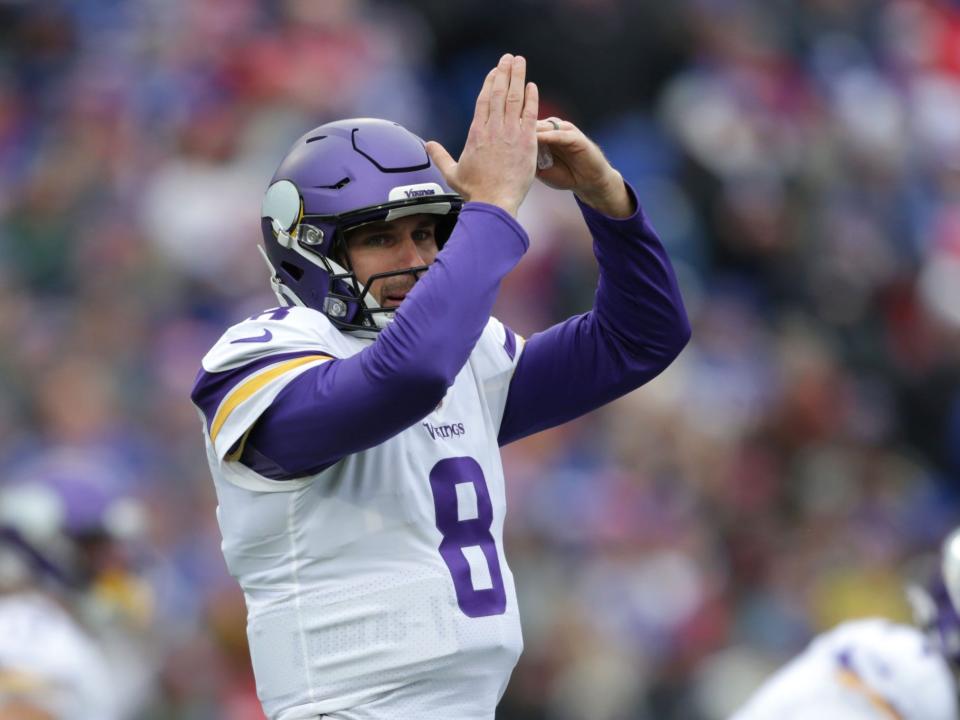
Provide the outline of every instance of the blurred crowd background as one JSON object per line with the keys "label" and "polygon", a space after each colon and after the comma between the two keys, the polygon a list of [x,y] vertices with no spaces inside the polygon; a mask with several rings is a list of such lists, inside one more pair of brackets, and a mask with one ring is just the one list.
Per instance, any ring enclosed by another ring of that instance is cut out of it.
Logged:
{"label": "blurred crowd background", "polygon": [[[877,614],[908,621],[901,587],[960,517],[960,7],[958,0],[457,0],[43,0],[0,0],[0,486],[70,475],[76,502],[136,497],[142,512],[124,516],[123,569],[92,587],[134,638],[119,654],[138,691],[138,719],[251,720],[261,717],[245,651],[243,598],[224,568],[198,418],[187,397],[201,358],[227,325],[275,304],[258,252],[260,199],[275,166],[295,138],[323,121],[352,116],[388,117],[459,152],[483,74],[505,50],[525,55],[542,97],[542,114],[571,119],[595,139],[634,187],[675,262],[694,329],[692,343],[662,378],[600,412],[504,449],[508,483],[507,553],[518,581],[526,648],[497,716],[502,720],[721,719],[766,675],[818,633],[845,618]],[[503,287],[496,315],[526,336],[590,306],[596,274],[587,233],[571,198],[539,185],[520,212],[532,249]]]}

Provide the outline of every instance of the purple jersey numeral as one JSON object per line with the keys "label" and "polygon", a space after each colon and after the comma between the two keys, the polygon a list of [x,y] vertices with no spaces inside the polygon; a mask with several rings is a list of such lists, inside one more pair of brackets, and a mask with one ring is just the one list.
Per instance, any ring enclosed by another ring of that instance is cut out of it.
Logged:
{"label": "purple jersey numeral", "polygon": [[267,316],[272,320],[279,321],[283,319],[290,313],[290,307],[278,307],[260,312],[248,318],[248,320],[255,320]]}
{"label": "purple jersey numeral", "polygon": [[[443,537],[439,551],[452,576],[459,607],[469,617],[473,618],[504,614],[506,607],[506,596],[494,538],[490,531],[493,518],[492,505],[482,469],[475,459],[468,457],[442,459],[432,468],[429,478],[434,499],[437,527]],[[478,547],[485,558],[490,576],[490,588],[476,589],[464,548]],[[459,484],[471,484],[476,498],[476,517],[460,519],[457,490]]]}

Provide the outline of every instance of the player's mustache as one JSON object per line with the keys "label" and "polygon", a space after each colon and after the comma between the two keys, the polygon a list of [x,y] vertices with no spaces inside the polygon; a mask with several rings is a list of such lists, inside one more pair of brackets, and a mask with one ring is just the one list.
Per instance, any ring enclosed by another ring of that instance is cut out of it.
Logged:
{"label": "player's mustache", "polygon": [[382,286],[381,291],[382,296],[405,294],[409,292],[415,285],[419,277],[412,274],[407,274],[401,276],[385,279]]}

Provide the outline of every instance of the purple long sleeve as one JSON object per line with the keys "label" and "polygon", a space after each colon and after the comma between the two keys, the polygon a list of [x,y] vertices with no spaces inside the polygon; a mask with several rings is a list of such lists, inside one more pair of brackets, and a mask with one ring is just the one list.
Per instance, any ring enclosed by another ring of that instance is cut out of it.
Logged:
{"label": "purple long sleeve", "polygon": [[371,345],[352,357],[330,361],[304,372],[286,386],[254,426],[244,446],[240,461],[269,478],[284,479],[317,472],[346,456],[376,446],[429,414],[438,404],[469,357],[490,316],[500,281],[517,263],[529,245],[525,231],[505,211],[490,205],[470,202],[464,206],[452,235],[432,266],[407,296],[392,322]]}
{"label": "purple long sleeve", "polygon": [[501,445],[575,418],[633,390],[662,372],[687,344],[691,330],[668,255],[640,209],[627,219],[611,219],[582,204],[581,209],[594,240],[594,250],[601,272],[593,310],[533,335],[526,343],[512,380],[498,439]]}

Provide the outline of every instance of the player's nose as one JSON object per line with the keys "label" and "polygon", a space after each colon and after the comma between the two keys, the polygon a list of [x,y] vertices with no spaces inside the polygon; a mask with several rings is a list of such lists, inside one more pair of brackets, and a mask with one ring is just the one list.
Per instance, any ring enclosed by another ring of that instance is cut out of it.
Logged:
{"label": "player's nose", "polygon": [[407,267],[417,266],[426,264],[426,261],[422,254],[419,246],[413,239],[411,235],[405,235],[400,247],[402,264]]}

